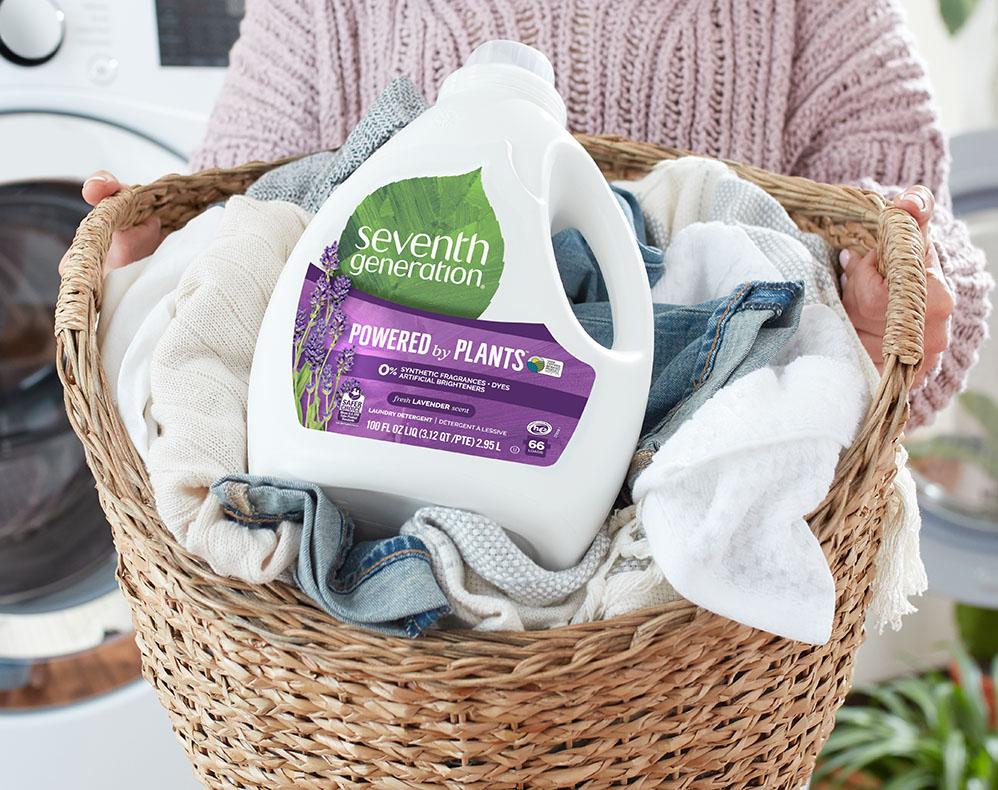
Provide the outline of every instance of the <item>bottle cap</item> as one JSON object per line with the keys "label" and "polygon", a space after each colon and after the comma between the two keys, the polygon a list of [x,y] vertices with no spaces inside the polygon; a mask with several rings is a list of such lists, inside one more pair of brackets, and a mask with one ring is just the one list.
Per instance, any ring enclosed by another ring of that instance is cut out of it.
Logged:
{"label": "bottle cap", "polygon": [[466,66],[495,64],[512,65],[522,68],[534,74],[550,84],[554,85],[554,71],[551,63],[547,57],[540,51],[520,42],[503,39],[498,39],[483,43],[472,52],[465,63]]}

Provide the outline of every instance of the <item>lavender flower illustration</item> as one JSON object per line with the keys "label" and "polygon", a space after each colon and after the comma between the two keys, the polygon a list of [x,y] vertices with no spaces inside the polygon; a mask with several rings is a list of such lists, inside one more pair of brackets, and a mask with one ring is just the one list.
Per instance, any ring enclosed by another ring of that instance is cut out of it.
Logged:
{"label": "lavender flower illustration", "polygon": [[320,266],[328,273],[336,273],[339,269],[338,246],[338,241],[334,241],[331,245],[325,247],[320,257]]}
{"label": "lavender flower illustration", "polygon": [[356,350],[352,347],[346,347],[340,351],[337,357],[336,366],[336,371],[338,377],[352,368]]}
{"label": "lavender flower illustration", "polygon": [[293,340],[294,389],[300,422],[306,427],[325,429],[336,413],[342,394],[341,379],[354,367],[355,349],[351,346],[338,347],[346,332],[348,320],[342,306],[351,289],[351,280],[345,275],[339,274],[338,244],[334,243],[325,247],[319,259],[319,273],[307,302],[299,308],[295,320]]}

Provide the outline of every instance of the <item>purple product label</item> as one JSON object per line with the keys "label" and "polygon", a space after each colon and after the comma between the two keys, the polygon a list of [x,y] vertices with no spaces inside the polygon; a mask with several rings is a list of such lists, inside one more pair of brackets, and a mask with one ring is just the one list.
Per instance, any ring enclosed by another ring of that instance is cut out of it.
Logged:
{"label": "purple product label", "polygon": [[310,429],[547,467],[557,462],[576,429],[595,381],[594,368],[568,354],[543,325],[499,322],[443,315],[397,304],[355,289],[346,275],[336,275],[335,247],[330,247],[322,267],[310,266],[301,290],[293,350],[294,388],[300,423]]}

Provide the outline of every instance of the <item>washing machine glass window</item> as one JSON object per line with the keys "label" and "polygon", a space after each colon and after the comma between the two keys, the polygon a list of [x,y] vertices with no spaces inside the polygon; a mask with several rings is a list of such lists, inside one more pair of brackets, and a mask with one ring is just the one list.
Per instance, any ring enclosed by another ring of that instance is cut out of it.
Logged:
{"label": "washing machine glass window", "polygon": [[61,386],[55,371],[52,320],[59,279],[57,266],[87,208],[75,183],[46,182],[0,185],[0,481],[0,607],[22,603],[68,588],[105,562],[113,549],[108,528],[99,505],[80,444],[71,430],[64,410]]}
{"label": "washing machine glass window", "polygon": [[[0,184],[0,693],[26,689],[48,705],[70,701],[50,692],[52,678],[85,677],[61,665],[62,673],[51,670],[51,661],[94,661],[85,654],[104,649],[119,636],[130,632],[127,610],[114,584],[115,555],[110,533],[80,444],[66,418],[62,390],[54,365],[53,312],[59,285],[58,264],[88,206],[80,198],[80,182],[40,180]],[[101,689],[101,683],[80,682],[72,689],[61,683],[62,694],[77,695],[88,689]],[[11,701],[0,696],[0,710]]]}

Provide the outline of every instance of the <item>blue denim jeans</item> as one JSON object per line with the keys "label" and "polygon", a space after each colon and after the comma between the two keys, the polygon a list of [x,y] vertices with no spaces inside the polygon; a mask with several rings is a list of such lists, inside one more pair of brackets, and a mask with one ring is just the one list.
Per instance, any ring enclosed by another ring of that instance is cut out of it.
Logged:
{"label": "blue denim jeans", "polygon": [[388,539],[353,543],[353,524],[349,516],[332,503],[318,486],[303,482],[278,480],[241,474],[223,477],[213,484],[211,491],[219,499],[228,518],[247,528],[275,528],[283,521],[298,522],[302,527],[301,544],[295,577],[296,584],[326,612],[340,621],[387,634],[415,638],[450,610],[445,596],[435,581],[430,563],[431,555],[421,540],[411,536],[396,536]]}
{"label": "blue denim jeans", "polygon": [[[579,231],[574,229],[566,229],[552,236],[553,248],[561,279],[567,296],[572,303],[607,302],[609,298],[604,279],[589,246]],[[654,286],[662,276],[664,269],[664,256],[661,249],[647,244],[645,222],[636,198],[632,193],[616,186],[611,187],[634,232],[648,277],[650,286]]]}
{"label": "blue denim jeans", "polygon": [[[654,304],[655,344],[651,383],[642,434],[629,478],[633,477],[649,463],[653,454],[695,410],[726,384],[768,363],[797,329],[805,286],[798,282],[747,282],[739,286],[728,296],[698,305]],[[609,303],[590,302],[572,307],[580,322],[594,339],[606,346],[612,345],[613,329]]]}

